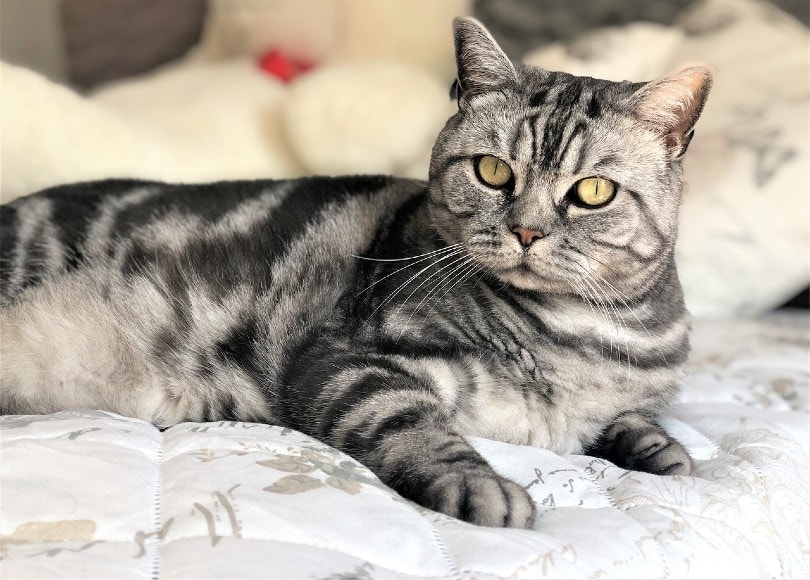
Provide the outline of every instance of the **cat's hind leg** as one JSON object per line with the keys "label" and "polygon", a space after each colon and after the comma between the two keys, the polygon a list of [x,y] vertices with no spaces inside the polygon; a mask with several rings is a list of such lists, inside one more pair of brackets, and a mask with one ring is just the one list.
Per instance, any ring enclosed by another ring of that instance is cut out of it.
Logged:
{"label": "cat's hind leg", "polygon": [[105,296],[104,289],[88,278],[70,276],[46,282],[23,293],[14,303],[0,311],[0,411],[4,414],[37,414],[82,408],[101,409],[150,420],[155,420],[155,409],[160,407],[163,396],[134,338],[135,328],[128,330],[121,324],[120,315]]}
{"label": "cat's hind leg", "polygon": [[621,415],[604,431],[593,445],[587,450],[588,454],[604,458],[623,468],[661,475],[690,475],[693,470],[693,462],[683,445],[669,435],[651,419],[638,412],[629,412]]}

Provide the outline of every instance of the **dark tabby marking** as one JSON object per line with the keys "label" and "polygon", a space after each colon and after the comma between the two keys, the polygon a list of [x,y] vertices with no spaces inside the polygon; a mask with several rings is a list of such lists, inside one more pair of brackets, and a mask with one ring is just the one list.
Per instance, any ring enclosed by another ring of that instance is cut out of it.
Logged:
{"label": "dark tabby marking", "polygon": [[692,465],[684,449],[655,424],[654,416],[673,398],[688,347],[688,322],[672,257],[681,184],[680,157],[709,90],[710,75],[699,67],[647,84],[616,83],[549,72],[510,62],[475,20],[457,20],[455,26],[459,79],[458,110],[437,138],[428,183],[383,177],[354,177],[180,185],[138,181],[106,181],[53,188],[3,206],[0,272],[2,378],[0,382],[0,408],[5,413],[44,413],[76,407],[103,408],[166,426],[182,421],[241,420],[277,423],[306,432],[354,455],[400,493],[428,507],[481,525],[531,527],[536,508],[524,489],[498,475],[464,439],[468,434],[545,447],[561,453],[590,450],[626,467],[664,474],[689,474]]}

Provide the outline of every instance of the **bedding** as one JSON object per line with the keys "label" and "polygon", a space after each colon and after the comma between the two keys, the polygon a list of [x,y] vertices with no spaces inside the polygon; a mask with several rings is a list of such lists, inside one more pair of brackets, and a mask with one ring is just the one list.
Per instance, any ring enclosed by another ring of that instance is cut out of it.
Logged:
{"label": "bedding", "polygon": [[142,421],[95,411],[65,412],[44,416],[6,416],[1,419],[2,451],[0,466],[0,564],[4,577],[148,577],[403,578],[667,577],[788,578],[808,577],[810,552],[808,458],[808,314],[780,312],[761,319],[695,323],[691,364],[680,401],[668,412],[664,427],[687,446],[697,461],[694,477],[663,477],[620,469],[605,461],[581,455],[559,456],[545,450],[476,438],[470,441],[502,474],[524,485],[538,504],[538,518],[533,530],[480,528],[429,511],[400,498],[355,460],[305,435],[278,426],[233,422],[180,424],[162,432]]}

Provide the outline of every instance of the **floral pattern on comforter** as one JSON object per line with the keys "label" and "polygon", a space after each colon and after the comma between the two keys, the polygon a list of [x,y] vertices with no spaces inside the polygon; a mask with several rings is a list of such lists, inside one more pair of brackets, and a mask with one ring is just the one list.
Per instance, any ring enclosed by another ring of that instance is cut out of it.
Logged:
{"label": "floral pattern on comforter", "polygon": [[808,316],[778,316],[757,321],[695,323],[693,364],[681,400],[667,416],[664,427],[685,443],[696,459],[697,473],[690,477],[661,477],[620,469],[603,460],[474,438],[472,442],[501,473],[523,484],[539,506],[534,530],[478,528],[424,509],[397,496],[357,461],[315,440],[283,427],[233,422],[179,425],[162,432],[144,422],[99,412],[68,412],[45,416],[3,416],[0,461],[0,564],[4,577],[166,577],[384,578],[689,577],[807,577],[810,554],[808,460]]}

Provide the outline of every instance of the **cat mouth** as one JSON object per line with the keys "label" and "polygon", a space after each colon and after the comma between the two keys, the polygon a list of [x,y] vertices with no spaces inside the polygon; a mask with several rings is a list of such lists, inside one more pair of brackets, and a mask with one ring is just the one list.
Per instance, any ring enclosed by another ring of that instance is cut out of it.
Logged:
{"label": "cat mouth", "polygon": [[523,260],[517,265],[506,268],[498,273],[503,277],[507,277],[513,280],[517,277],[529,282],[535,283],[540,282],[547,282],[551,280],[536,271],[527,261]]}
{"label": "cat mouth", "polygon": [[496,273],[497,277],[503,281],[511,285],[521,289],[545,292],[558,292],[562,290],[561,281],[554,276],[550,276],[545,272],[539,270],[536,263],[533,267],[530,260],[525,257],[517,263],[501,268]]}
{"label": "cat mouth", "polygon": [[519,275],[537,275],[536,265],[529,255],[525,251],[507,256],[501,260],[499,264],[493,264],[495,273],[499,275],[508,275],[512,276]]}

